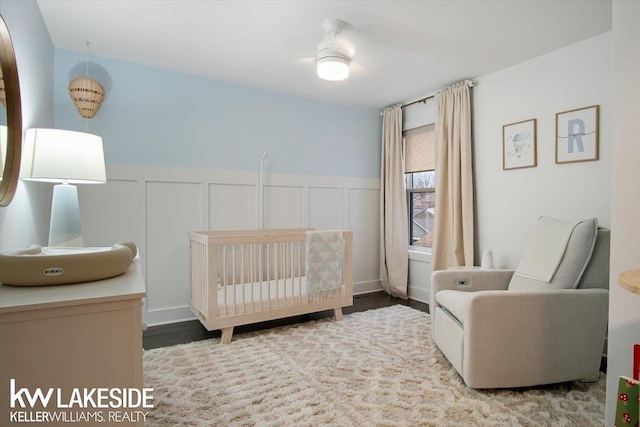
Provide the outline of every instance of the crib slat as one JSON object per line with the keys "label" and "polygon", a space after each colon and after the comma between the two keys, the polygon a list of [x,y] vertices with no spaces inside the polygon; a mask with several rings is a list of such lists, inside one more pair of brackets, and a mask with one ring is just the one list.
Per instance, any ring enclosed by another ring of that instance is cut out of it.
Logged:
{"label": "crib slat", "polygon": [[298,242],[298,304],[302,304],[302,242]]}
{"label": "crib slat", "polygon": [[280,265],[280,274],[281,280],[278,287],[279,291],[279,295],[276,299],[276,306],[279,307],[283,305],[286,301],[286,278],[287,274],[286,269],[286,242],[280,243],[280,251],[279,255]]}
{"label": "crib slat", "polygon": [[288,286],[290,274],[289,273],[289,250],[290,242],[286,242],[284,245],[284,255],[283,259],[285,280],[284,281],[284,288],[283,305],[288,307]]}
{"label": "crib slat", "polygon": [[223,316],[227,316],[227,280],[226,257],[226,252],[225,247],[223,244],[220,248],[222,252],[222,279],[221,283],[223,292]]}
{"label": "crib slat", "polygon": [[254,272],[254,246],[253,244],[249,244],[250,251],[249,254],[249,279],[251,283],[251,290],[250,297],[251,311],[255,310],[254,309]]}
{"label": "crib slat", "polygon": [[[266,308],[267,310],[271,308],[270,304],[271,286],[271,262],[270,258],[271,249],[270,251],[271,243],[266,243],[266,266],[267,296],[267,300],[263,302],[265,302]],[[262,297],[264,301],[264,296],[262,296]]]}
{"label": "crib slat", "polygon": [[267,268],[266,259],[267,250],[264,243],[259,243],[260,248],[259,259],[260,267],[258,279],[259,283],[258,297],[259,299],[259,307],[260,311],[264,310],[263,304],[264,296],[264,281]]}
{"label": "crib slat", "polygon": [[236,276],[236,245],[231,245],[230,250],[231,248],[231,254],[232,260],[231,269],[232,281],[231,285],[233,294],[233,301],[232,312],[235,316],[236,312],[237,297]]}
{"label": "crib slat", "polygon": [[276,257],[276,292],[275,307],[277,308],[279,305],[279,296],[280,282],[279,278],[283,276],[282,273],[282,257],[283,259],[282,253],[284,245],[278,242],[277,244]]}
{"label": "crib slat", "polygon": [[289,306],[287,301],[289,294],[288,290],[289,276],[289,267],[288,263],[289,255],[289,242],[285,242],[283,245],[283,297],[282,295],[283,306]]}
{"label": "crib slat", "polygon": [[218,261],[218,246],[206,246],[206,248],[203,252],[204,263],[200,266],[203,270],[203,276],[205,279],[206,293],[208,297],[207,309],[209,318],[216,318],[219,316],[218,303],[218,284],[219,280]]}
{"label": "crib slat", "polygon": [[290,250],[291,242],[286,242],[284,248],[284,266],[285,270],[284,279],[284,300],[283,302],[285,307],[289,305],[289,299],[290,295],[287,295],[288,291],[289,283],[289,254]]}
{"label": "crib slat", "polygon": [[206,256],[205,249],[204,245],[197,243],[196,250],[196,258],[199,265],[196,269],[197,281],[197,285],[199,293],[199,297],[202,304],[202,306],[198,308],[205,313],[210,313],[209,301],[207,292],[208,288],[206,280],[207,279],[205,265],[206,267]]}
{"label": "crib slat", "polygon": [[295,268],[294,263],[294,251],[292,246],[294,242],[288,242],[289,248],[290,258],[289,256],[290,267],[291,289],[291,298],[290,305],[294,305],[294,294],[295,296],[294,287],[294,280],[295,276],[294,271]]}
{"label": "crib slat", "polygon": [[275,299],[272,303],[274,308],[278,307],[277,301],[279,284],[280,264],[279,265],[280,257],[280,246],[279,242],[275,242],[274,245],[273,252],[274,274],[274,295]]}
{"label": "crib slat", "polygon": [[245,279],[245,264],[244,257],[245,249],[245,245],[240,245],[241,255],[241,262],[240,260],[241,267],[240,271],[241,277],[241,293],[242,309],[242,313],[246,313],[245,296],[245,288],[246,284]]}

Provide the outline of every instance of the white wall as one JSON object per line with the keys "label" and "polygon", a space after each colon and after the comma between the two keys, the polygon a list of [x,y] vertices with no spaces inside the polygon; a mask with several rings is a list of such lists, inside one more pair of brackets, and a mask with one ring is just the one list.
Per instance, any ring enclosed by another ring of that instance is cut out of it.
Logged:
{"label": "white wall", "polygon": [[[79,190],[85,246],[108,246],[120,241],[135,241],[139,247],[147,285],[147,296],[143,316],[148,324],[157,324],[195,318],[188,307],[189,295],[188,231],[254,229],[257,225],[257,173],[228,170],[124,165],[108,165],[108,182],[104,185],[79,186]],[[379,271],[379,178],[333,177],[305,175],[265,174],[264,187],[264,228],[310,227],[332,229],[351,229],[354,233],[354,251],[353,274],[355,293],[380,290]]]}
{"label": "white wall", "polygon": [[[493,250],[495,267],[511,268],[516,266],[538,216],[545,215],[567,220],[597,217],[601,225],[610,227],[611,155],[611,33],[605,33],[523,63],[478,78],[473,91],[474,151],[476,185],[477,229],[476,252],[477,256],[485,249]],[[600,160],[568,164],[555,164],[555,113],[595,104],[600,105]],[[537,118],[537,167],[503,171],[502,166],[502,125]]]}
{"label": "white wall", "polygon": [[436,107],[435,96],[424,101],[409,105],[403,109],[403,131],[408,130],[435,123]]}
{"label": "white wall", "polygon": [[[476,216],[476,266],[483,249],[493,250],[495,267],[515,267],[537,218],[542,214],[569,220],[596,216],[602,226],[610,227],[611,115],[611,33],[606,33],[517,65],[474,79],[477,83],[472,91]],[[555,164],[555,113],[595,104],[600,105],[600,157],[598,161],[559,165]],[[504,171],[502,167],[502,125],[537,118],[537,142],[538,166],[534,168]],[[430,255],[410,252],[409,273],[409,298],[428,301],[429,279],[431,271]],[[435,112],[435,99],[430,99],[424,104],[416,104],[404,109],[404,127],[408,129],[432,123]]]}
{"label": "white wall", "polygon": [[617,397],[617,380],[620,375],[631,376],[632,358],[632,344],[640,344],[640,295],[634,295],[617,285],[617,277],[623,271],[640,268],[640,187],[637,170],[640,163],[640,121],[638,115],[640,108],[640,36],[640,1],[613,1],[613,95],[612,110],[613,114],[612,181],[612,203],[611,218],[612,226],[608,361],[606,425],[611,427],[614,423]]}

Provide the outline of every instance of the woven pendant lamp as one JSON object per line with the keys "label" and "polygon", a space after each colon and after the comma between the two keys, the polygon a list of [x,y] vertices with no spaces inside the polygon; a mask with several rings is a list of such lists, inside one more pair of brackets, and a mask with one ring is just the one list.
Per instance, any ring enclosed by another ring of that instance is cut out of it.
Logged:
{"label": "woven pendant lamp", "polygon": [[92,42],[87,39],[86,44],[89,53],[86,65],[86,76],[75,78],[69,83],[68,90],[73,103],[80,115],[84,118],[93,118],[97,113],[105,97],[105,88],[97,81],[89,76],[89,64],[92,58],[91,49]]}
{"label": "woven pendant lamp", "polygon": [[89,77],[78,77],[70,82],[68,89],[71,98],[80,115],[85,118],[93,118],[100,108],[105,96],[105,91],[102,85],[97,81]]}

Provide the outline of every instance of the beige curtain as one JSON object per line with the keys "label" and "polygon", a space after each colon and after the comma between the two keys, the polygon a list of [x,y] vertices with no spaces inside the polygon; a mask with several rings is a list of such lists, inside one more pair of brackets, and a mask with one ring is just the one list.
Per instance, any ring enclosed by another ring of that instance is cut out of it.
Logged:
{"label": "beige curtain", "polygon": [[436,180],[437,184],[436,197],[435,226],[433,248],[433,271],[440,270],[455,266],[473,266],[474,232],[471,121],[470,90],[468,82],[461,82],[453,86],[442,90],[436,94],[437,107],[436,114]]}
{"label": "beige curtain", "polygon": [[407,203],[405,191],[403,164],[402,115],[400,105],[384,109],[383,116],[381,161],[380,248],[381,268],[380,275],[383,288],[391,295],[402,298],[407,299],[408,263],[408,220]]}

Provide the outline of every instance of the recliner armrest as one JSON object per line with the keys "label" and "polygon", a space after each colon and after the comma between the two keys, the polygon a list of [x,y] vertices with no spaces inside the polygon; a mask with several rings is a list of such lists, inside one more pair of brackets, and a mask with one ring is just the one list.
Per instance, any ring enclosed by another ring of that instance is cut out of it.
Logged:
{"label": "recliner armrest", "polygon": [[[437,271],[432,274],[432,280],[431,284],[432,288],[435,292],[446,289],[469,291],[496,290],[506,290],[513,274],[515,270],[507,269],[450,269]],[[459,281],[465,281],[465,284],[460,284]]]}
{"label": "recliner armrest", "polygon": [[432,273],[431,280],[430,299],[429,310],[432,316],[432,333],[434,332],[435,324],[435,319],[433,315],[435,312],[436,302],[435,297],[436,293],[442,290],[458,290],[467,292],[471,292],[493,290],[506,290],[515,270],[507,269],[485,269],[455,268],[454,269],[442,270],[436,271]]}
{"label": "recliner armrest", "polygon": [[478,269],[448,269],[433,272],[431,278],[430,309],[432,312],[435,307],[435,294],[442,290],[458,290],[468,292],[491,290],[506,290],[513,274],[515,270],[505,269],[492,269],[488,270]]}

